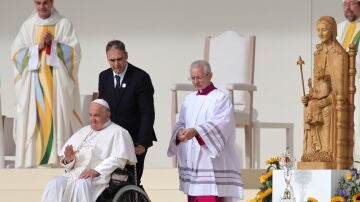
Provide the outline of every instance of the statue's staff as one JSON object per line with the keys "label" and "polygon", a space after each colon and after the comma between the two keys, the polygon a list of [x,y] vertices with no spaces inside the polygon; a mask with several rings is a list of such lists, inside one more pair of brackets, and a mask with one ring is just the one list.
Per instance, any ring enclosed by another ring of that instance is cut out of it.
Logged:
{"label": "statue's staff", "polygon": [[303,74],[302,65],[305,64],[300,55],[299,58],[297,62],[297,66],[298,64],[300,66],[301,76],[302,85],[303,91],[303,96],[305,96],[305,92],[304,81]]}

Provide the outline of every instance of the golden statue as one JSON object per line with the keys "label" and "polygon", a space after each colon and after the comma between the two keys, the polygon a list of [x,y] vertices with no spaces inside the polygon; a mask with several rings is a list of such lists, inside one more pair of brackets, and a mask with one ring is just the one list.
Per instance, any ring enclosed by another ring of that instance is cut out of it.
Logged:
{"label": "golden statue", "polygon": [[[354,128],[354,114],[355,72],[355,55],[356,57],[355,45],[351,45],[349,49],[349,53],[345,51],[336,39],[337,33],[337,25],[335,20],[329,16],[323,16],[317,22],[317,33],[321,43],[317,45],[314,54],[314,66],[313,70],[314,80],[308,79],[309,93],[302,97],[302,102],[304,105],[304,147],[301,161],[298,165],[298,168],[311,169],[347,169],[351,168],[353,164]],[[300,57],[298,64],[303,64]]]}

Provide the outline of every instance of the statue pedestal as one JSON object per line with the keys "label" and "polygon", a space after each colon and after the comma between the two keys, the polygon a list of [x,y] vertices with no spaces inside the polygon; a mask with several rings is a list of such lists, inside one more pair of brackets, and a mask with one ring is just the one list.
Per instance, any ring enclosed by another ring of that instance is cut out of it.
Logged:
{"label": "statue pedestal", "polygon": [[[345,173],[349,170],[292,170],[291,184],[293,188],[295,200],[299,202],[304,201],[309,197],[313,197],[319,201],[331,201],[331,197],[335,195],[338,184],[338,180],[341,176],[345,176]],[[284,178],[284,174],[283,170],[273,170],[273,185],[272,202],[279,202],[284,192],[286,186]]]}
{"label": "statue pedestal", "polygon": [[335,166],[333,162],[298,162],[297,165],[297,169],[303,170],[306,169],[333,169]]}

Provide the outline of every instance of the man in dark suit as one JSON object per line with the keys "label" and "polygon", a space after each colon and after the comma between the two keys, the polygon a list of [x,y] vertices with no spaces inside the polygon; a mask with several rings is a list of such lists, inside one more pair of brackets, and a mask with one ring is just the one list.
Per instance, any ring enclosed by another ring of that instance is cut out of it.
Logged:
{"label": "man in dark suit", "polygon": [[144,161],[148,148],[151,147],[156,139],[155,133],[153,127],[155,117],[154,102],[153,96],[154,90],[150,76],[143,70],[134,66],[127,62],[128,56],[124,43],[118,40],[109,41],[106,47],[106,51],[108,62],[111,67],[99,73],[99,81],[98,85],[99,97],[107,101],[110,107],[111,115],[111,121],[127,129],[133,140],[138,162],[137,165],[137,172],[138,184],[140,184],[140,180],[144,169]]}

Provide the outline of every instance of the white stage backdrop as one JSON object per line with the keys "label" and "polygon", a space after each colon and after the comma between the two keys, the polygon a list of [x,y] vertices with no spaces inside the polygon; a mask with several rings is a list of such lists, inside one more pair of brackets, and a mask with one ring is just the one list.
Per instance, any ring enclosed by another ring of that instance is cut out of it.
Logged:
{"label": "white stage backdrop", "polygon": [[[105,52],[105,44],[112,39],[120,39],[126,43],[129,54],[129,61],[135,65],[141,67],[151,75],[156,92],[155,97],[156,117],[155,128],[159,141],[149,150],[146,164],[148,168],[171,167],[171,159],[166,158],[166,150],[171,130],[170,125],[170,111],[171,93],[169,89],[170,84],[176,82],[188,82],[188,67],[191,62],[203,57],[204,39],[205,35],[217,35],[228,29],[234,30],[245,35],[256,35],[255,83],[258,87],[255,97],[254,105],[259,110],[259,121],[270,121],[293,122],[295,126],[295,155],[300,158],[302,151],[302,105],[299,98],[302,94],[300,75],[296,62],[300,54],[306,63],[304,72],[305,78],[310,77],[310,71],[313,45],[317,40],[313,32],[316,20],[323,15],[332,15],[339,21],[344,20],[341,0],[300,0],[247,1],[233,0],[218,1],[212,0],[186,0],[180,1],[158,0],[147,1],[113,0],[102,1],[86,0],[55,0],[55,7],[73,22],[81,42],[83,53],[79,74],[81,94],[90,94],[97,90],[98,73],[108,67]],[[10,46],[22,23],[33,11],[33,0],[26,1],[0,1],[0,53],[1,93],[2,113],[7,116],[13,116],[14,98],[13,72],[10,60]],[[277,155],[285,150],[285,140],[282,131],[264,130],[262,138],[261,162],[271,157]],[[240,152],[243,152],[243,135],[239,132]]]}

